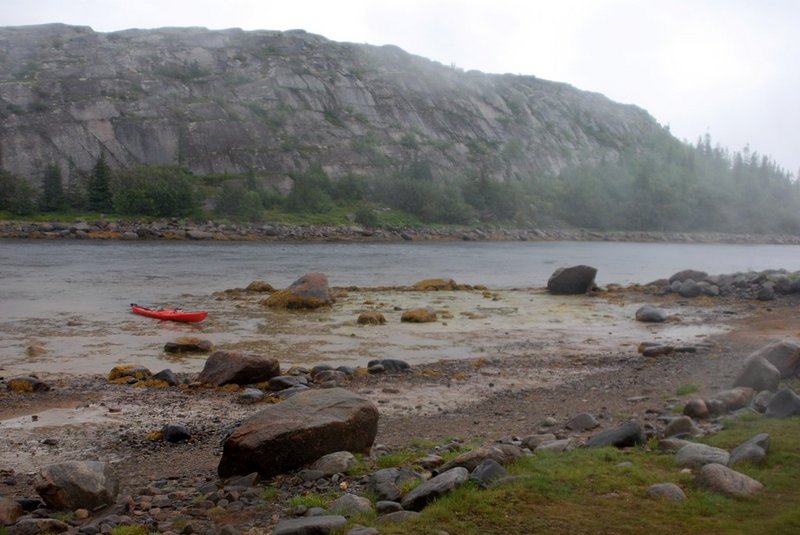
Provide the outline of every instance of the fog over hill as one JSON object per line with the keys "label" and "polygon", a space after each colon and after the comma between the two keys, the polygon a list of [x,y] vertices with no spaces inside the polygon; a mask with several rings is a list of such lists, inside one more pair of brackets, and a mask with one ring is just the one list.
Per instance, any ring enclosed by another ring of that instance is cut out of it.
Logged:
{"label": "fog over hill", "polygon": [[169,28],[99,33],[89,27],[52,25],[0,28],[0,168],[39,183],[47,164],[89,171],[103,152],[112,168],[126,168],[138,164],[183,166],[195,173],[253,174],[278,184],[292,174],[320,165],[329,177],[387,175],[424,161],[434,175],[475,173],[498,182],[554,174],[568,167],[618,160],[623,151],[642,152],[657,139],[670,135],[644,109],[616,103],[599,94],[577,90],[569,85],[526,76],[466,72],[406,53],[397,47],[340,43],[301,31],[212,31],[201,28]]}

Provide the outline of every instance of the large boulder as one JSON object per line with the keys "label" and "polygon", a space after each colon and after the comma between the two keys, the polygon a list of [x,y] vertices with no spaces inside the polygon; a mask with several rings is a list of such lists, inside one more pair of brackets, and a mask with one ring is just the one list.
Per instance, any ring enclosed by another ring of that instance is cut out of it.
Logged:
{"label": "large boulder", "polygon": [[676,464],[682,467],[695,468],[699,468],[707,464],[714,463],[727,465],[730,457],[728,452],[722,449],[699,443],[689,443],[682,447],[675,456],[675,460]]}
{"label": "large boulder", "polygon": [[766,433],[760,433],[744,443],[734,448],[730,455],[728,466],[734,466],[739,463],[748,462],[755,465],[761,465],[766,457],[770,444],[770,435]]}
{"label": "large boulder", "polygon": [[276,359],[256,354],[231,351],[215,351],[206,361],[203,369],[197,378],[199,382],[220,386],[228,384],[246,385],[269,381],[273,377],[280,376],[280,364]]}
{"label": "large boulder", "polygon": [[315,461],[326,454],[340,451],[369,452],[377,432],[378,410],[372,402],[344,389],[333,388],[301,392],[282,402],[271,406],[253,415],[242,422],[224,442],[222,457],[218,466],[218,475],[223,478],[257,472],[263,477],[270,477],[296,469]]}
{"label": "large boulder", "polygon": [[751,357],[761,356],[769,362],[780,372],[781,378],[785,379],[793,376],[800,372],[800,345],[792,341],[786,340],[767,345],[753,353]]}
{"label": "large boulder", "polygon": [[756,480],[723,465],[724,464],[710,463],[702,467],[696,479],[696,483],[699,487],[728,496],[735,497],[749,496],[763,489],[763,484]]}
{"label": "large boulder", "polygon": [[119,480],[112,470],[109,463],[95,461],[69,461],[49,465],[41,469],[35,479],[35,487],[37,492],[48,507],[60,510],[73,510],[81,508],[91,510],[113,504],[119,491]]}
{"label": "large boulder", "polygon": [[[716,400],[722,403],[727,411],[734,411],[742,408],[748,405],[754,394],[754,391],[751,387],[739,386],[732,389],[721,391],[716,393],[711,401]],[[719,411],[712,410],[711,404],[707,402],[710,412],[714,413]]]}
{"label": "large boulder", "polygon": [[598,269],[584,265],[576,266],[558,269],[552,274],[547,283],[547,288],[550,293],[556,295],[571,295],[584,294],[591,290],[595,287],[595,277]]}
{"label": "large boulder", "polygon": [[759,354],[752,354],[745,361],[744,367],[737,377],[734,382],[735,387],[743,386],[752,388],[756,391],[768,390],[773,391],[777,390],[780,384],[781,378],[781,372],[763,356]]}
{"label": "large boulder", "polygon": [[327,276],[323,273],[313,272],[304,275],[291,284],[288,288],[275,292],[262,302],[267,306],[275,308],[298,309],[315,309],[333,304],[334,300],[330,292]]}
{"label": "large boulder", "polygon": [[789,388],[784,388],[775,394],[770,401],[765,412],[766,417],[771,418],[786,418],[791,416],[800,415],[800,396]]}

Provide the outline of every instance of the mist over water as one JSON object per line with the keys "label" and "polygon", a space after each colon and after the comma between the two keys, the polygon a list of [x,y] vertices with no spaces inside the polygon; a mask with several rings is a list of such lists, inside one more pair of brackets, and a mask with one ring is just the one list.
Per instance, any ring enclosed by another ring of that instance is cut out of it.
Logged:
{"label": "mist over water", "polygon": [[352,242],[340,243],[206,242],[81,242],[0,241],[0,321],[62,313],[100,315],[113,311],[127,311],[128,303],[178,305],[182,294],[205,295],[229,288],[242,287],[259,278],[280,289],[308,271],[326,272],[332,286],[357,286],[368,287],[411,284],[424,278],[445,277],[467,284],[482,284],[492,288],[543,287],[556,267],[585,264],[598,268],[597,283],[645,283],[687,268],[703,270],[713,274],[772,269],[800,270],[800,246],[776,245],[682,244],[598,242],[419,242],[385,243]]}

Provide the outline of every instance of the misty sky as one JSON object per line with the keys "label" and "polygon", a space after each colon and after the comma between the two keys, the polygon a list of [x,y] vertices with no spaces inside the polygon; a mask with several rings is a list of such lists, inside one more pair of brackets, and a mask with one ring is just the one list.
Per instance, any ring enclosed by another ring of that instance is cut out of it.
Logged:
{"label": "misty sky", "polygon": [[380,45],[389,44],[448,65],[494,73],[524,74],[571,84],[579,88],[599,92],[619,102],[635,104],[649,111],[661,124],[669,125],[674,135],[692,142],[708,132],[714,141],[735,151],[746,146],[774,158],[780,165],[796,174],[800,165],[800,0],[481,0],[404,0],[400,1],[360,0],[288,1],[278,0],[0,0],[0,26],[61,22],[89,26],[99,31],[168,26],[203,26],[213,29],[232,28],[277,30],[304,29],[333,40]]}

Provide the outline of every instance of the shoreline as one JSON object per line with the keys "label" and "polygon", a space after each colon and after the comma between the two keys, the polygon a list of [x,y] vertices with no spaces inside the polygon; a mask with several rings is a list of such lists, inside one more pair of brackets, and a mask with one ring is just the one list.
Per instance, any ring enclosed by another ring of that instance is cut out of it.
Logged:
{"label": "shoreline", "polygon": [[174,241],[361,241],[386,242],[417,241],[600,241],[656,243],[698,243],[800,245],[800,235],[733,234],[714,232],[597,231],[582,229],[503,228],[479,227],[475,229],[395,227],[366,228],[361,226],[311,225],[300,225],[279,223],[243,224],[216,223],[212,221],[201,224],[162,219],[154,222],[130,221],[82,221],[77,223],[8,221],[0,223],[0,239],[79,240],[104,240],[137,241],[151,240]]}

